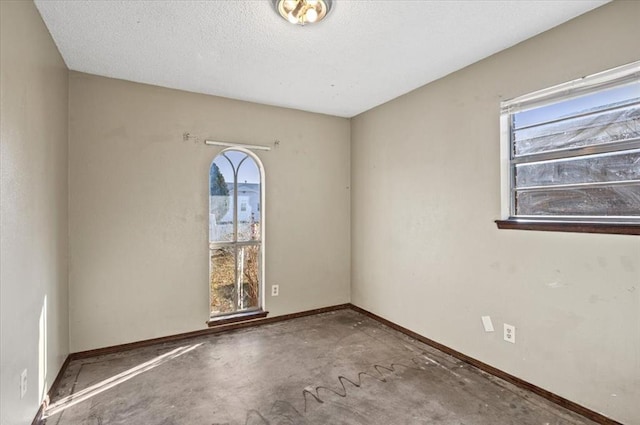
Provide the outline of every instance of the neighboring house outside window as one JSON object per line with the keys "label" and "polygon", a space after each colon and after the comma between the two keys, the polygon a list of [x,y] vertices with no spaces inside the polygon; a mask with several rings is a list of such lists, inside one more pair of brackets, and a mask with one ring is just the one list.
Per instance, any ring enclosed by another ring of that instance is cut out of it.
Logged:
{"label": "neighboring house outside window", "polygon": [[249,151],[238,149],[228,149],[217,155],[210,167],[209,205],[210,297],[210,314],[212,318],[229,316],[240,313],[262,311],[263,275],[263,218],[258,206],[261,202],[263,173],[259,159]]}

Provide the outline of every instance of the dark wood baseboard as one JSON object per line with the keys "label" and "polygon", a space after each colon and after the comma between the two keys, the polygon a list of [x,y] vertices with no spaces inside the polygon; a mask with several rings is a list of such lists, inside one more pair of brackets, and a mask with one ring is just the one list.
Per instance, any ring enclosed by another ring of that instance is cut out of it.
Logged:
{"label": "dark wood baseboard", "polygon": [[71,360],[81,359],[103,355],[117,353],[125,351],[159,344],[172,342],[229,331],[285,321],[297,318],[350,308],[350,304],[337,305],[310,310],[268,318],[262,318],[232,323],[224,324],[206,329],[140,341],[79,352],[70,354]]}
{"label": "dark wood baseboard", "polygon": [[[68,356],[61,368],[49,392],[50,396],[55,394],[65,370],[71,360],[81,359],[120,352],[148,346],[236,330],[274,323],[345,309],[350,309],[366,316],[388,327],[439,350],[457,359],[504,380],[518,387],[532,392],[562,407],[579,414],[597,423],[604,425],[624,425],[619,422],[519,378],[423,336],[353,304],[347,303],[269,318],[262,318],[240,322],[226,324],[206,329],[130,343],[73,353]],[[43,425],[42,415],[48,404],[49,395],[40,408],[32,424],[32,425]]]}
{"label": "dark wood baseboard", "polygon": [[40,405],[40,406],[36,415],[31,424],[32,425],[44,425],[44,418],[43,420],[44,411],[46,408],[47,404],[44,400]]}
{"label": "dark wood baseboard", "polygon": [[603,425],[624,425],[603,415],[544,389],[503,371],[430,339],[361,308],[351,304],[351,309],[379,322],[418,341],[422,342],[447,354],[455,358],[471,365],[481,370],[504,380],[520,388],[527,390],[540,396],[562,407],[579,414],[593,421]]}
{"label": "dark wood baseboard", "polygon": [[45,398],[42,402],[37,413],[33,420],[31,425],[44,425],[45,422],[43,417],[45,409],[47,408],[50,402],[52,396],[56,393],[65,372],[71,360],[70,355],[67,355],[62,365]]}

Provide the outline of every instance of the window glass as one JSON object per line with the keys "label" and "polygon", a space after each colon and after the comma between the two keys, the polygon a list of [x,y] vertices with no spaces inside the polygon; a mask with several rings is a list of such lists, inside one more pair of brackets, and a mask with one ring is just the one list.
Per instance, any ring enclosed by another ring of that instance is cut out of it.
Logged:
{"label": "window glass", "polygon": [[617,142],[640,137],[640,111],[637,105],[640,99],[640,81],[596,93],[513,114],[513,133],[515,153],[516,156]]}
{"label": "window glass", "polygon": [[527,95],[502,104],[503,143],[508,144],[509,159],[507,172],[509,187],[509,216],[513,218],[605,222],[613,221],[640,222],[640,61],[609,71]]}
{"label": "window glass", "polygon": [[249,310],[260,310],[261,272],[262,274],[261,217],[260,206],[262,194],[261,175],[259,166],[255,159],[245,152],[234,150],[227,150],[218,155],[211,164],[209,177],[210,183],[209,234],[210,256],[210,294],[211,316],[221,316]]}

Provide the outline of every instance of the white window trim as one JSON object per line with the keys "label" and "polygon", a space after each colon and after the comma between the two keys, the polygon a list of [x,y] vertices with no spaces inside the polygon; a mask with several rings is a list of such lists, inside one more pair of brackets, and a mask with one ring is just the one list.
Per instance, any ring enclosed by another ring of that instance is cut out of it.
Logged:
{"label": "white window trim", "polygon": [[515,215],[512,192],[513,176],[512,160],[511,155],[512,150],[510,120],[511,115],[521,111],[559,102],[576,96],[581,93],[591,92],[620,84],[626,81],[640,80],[640,60],[625,65],[530,93],[500,103],[500,154],[501,180],[501,214],[502,220],[527,223],[546,222],[563,223],[577,223],[584,222],[603,223],[620,221],[621,223],[640,224],[640,220],[633,219],[610,220],[583,218],[575,216],[564,217],[560,216],[533,218],[522,218]]}
{"label": "white window trim", "polygon": [[[220,155],[226,152],[233,151],[241,152],[253,159],[259,170],[261,191],[260,198],[260,208],[259,212],[260,218],[260,242],[261,246],[260,253],[260,287],[259,291],[260,305],[258,309],[250,310],[245,310],[217,316],[211,316],[211,311],[208,307],[209,320],[207,321],[210,325],[218,320],[244,316],[260,312],[266,312],[266,275],[265,271],[266,231],[266,214],[263,207],[266,201],[266,186],[265,171],[263,163],[258,155],[247,147],[252,145],[242,145],[245,147],[239,147],[239,145],[233,145],[233,147],[228,147],[217,152],[212,161]],[[211,286],[209,283],[209,304],[211,299]]]}

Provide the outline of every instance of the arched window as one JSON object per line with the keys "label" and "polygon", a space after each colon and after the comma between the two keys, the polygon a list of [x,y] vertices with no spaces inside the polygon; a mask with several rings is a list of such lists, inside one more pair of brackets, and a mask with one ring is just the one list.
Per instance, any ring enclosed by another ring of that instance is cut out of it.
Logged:
{"label": "arched window", "polygon": [[263,171],[259,160],[252,152],[234,148],[223,151],[212,162],[209,175],[209,236],[210,258],[210,304],[211,318],[246,312],[262,310],[263,253],[262,249],[263,231],[262,226],[264,209],[262,203],[262,185]]}

